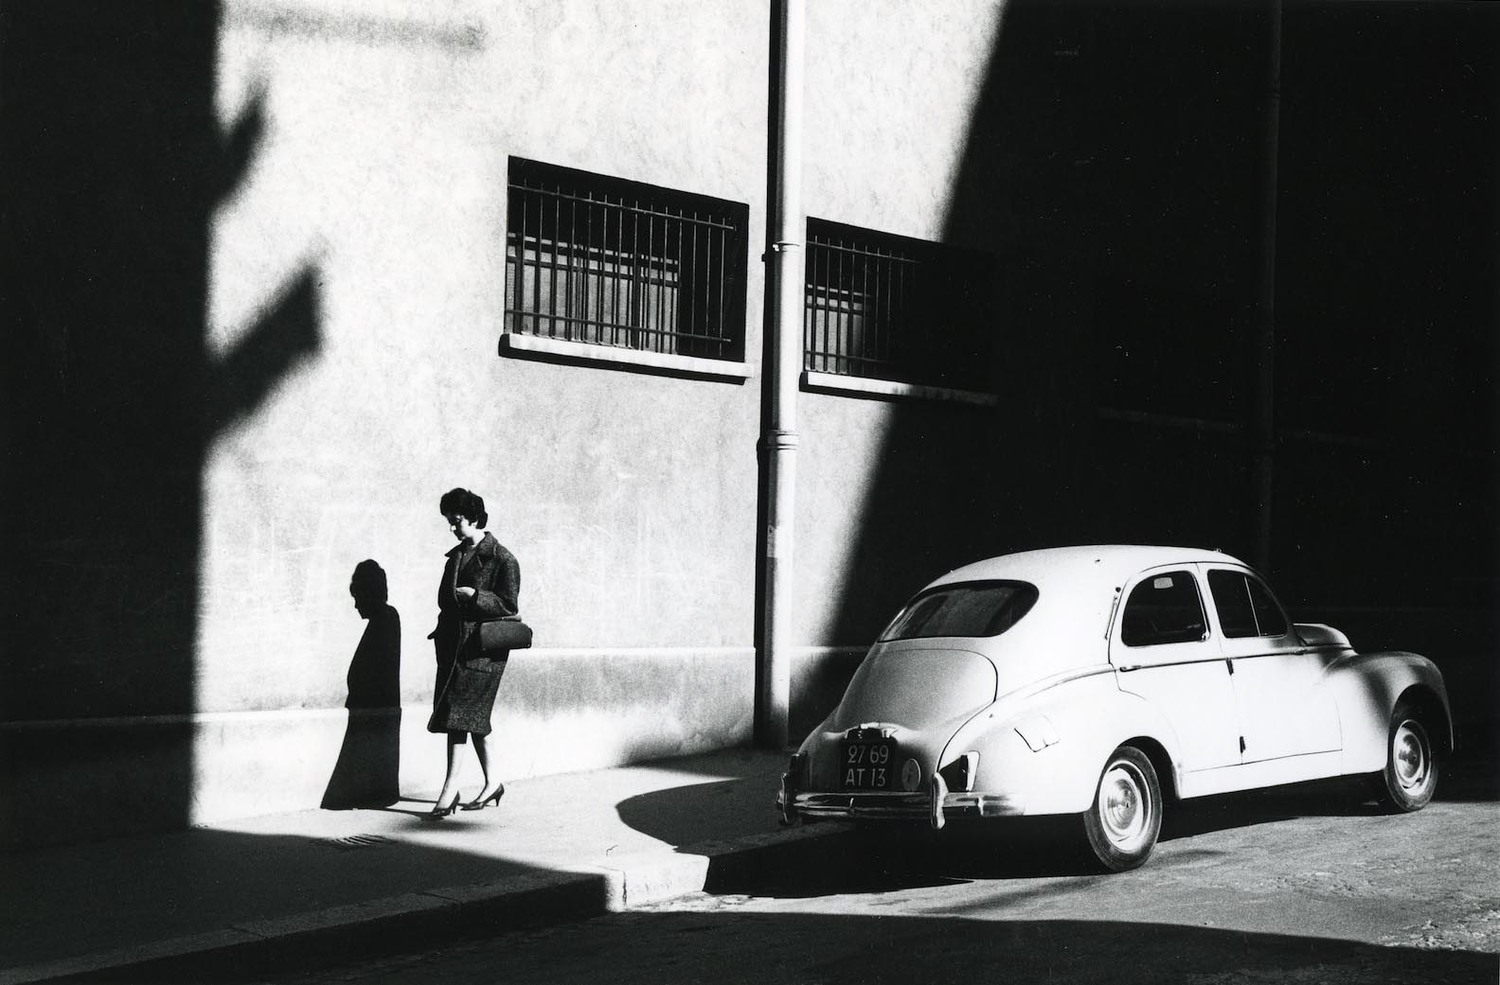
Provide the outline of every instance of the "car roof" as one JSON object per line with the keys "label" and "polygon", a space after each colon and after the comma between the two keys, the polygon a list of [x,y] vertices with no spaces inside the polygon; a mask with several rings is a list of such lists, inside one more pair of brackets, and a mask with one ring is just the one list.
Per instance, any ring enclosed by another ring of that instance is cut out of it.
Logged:
{"label": "car roof", "polygon": [[1238,559],[1215,550],[1168,546],[1130,545],[1088,545],[1051,548],[1014,553],[978,561],[956,569],[930,583],[929,587],[958,582],[982,580],[1016,580],[1032,583],[1040,589],[1063,586],[1079,589],[1102,584],[1117,588],[1140,571],[1163,565],[1204,563],[1244,565]]}

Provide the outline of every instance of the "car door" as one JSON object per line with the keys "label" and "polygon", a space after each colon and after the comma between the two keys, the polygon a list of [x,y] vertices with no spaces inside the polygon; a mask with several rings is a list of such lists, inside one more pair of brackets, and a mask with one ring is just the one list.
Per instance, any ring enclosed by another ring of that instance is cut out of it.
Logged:
{"label": "car door", "polygon": [[1221,653],[1228,662],[1243,744],[1242,762],[1249,763],[1338,750],[1341,744],[1339,722],[1334,698],[1325,684],[1325,659],[1331,659],[1304,646],[1274,596],[1258,577],[1245,569],[1207,565],[1205,569],[1216,620]]}
{"label": "car door", "polygon": [[1191,564],[1149,570],[1125,586],[1120,612],[1111,631],[1110,652],[1120,690],[1146,698],[1166,719],[1177,734],[1181,767],[1188,772],[1239,764],[1239,734],[1235,721],[1235,699],[1227,667],[1216,640],[1212,638],[1198,579]]}

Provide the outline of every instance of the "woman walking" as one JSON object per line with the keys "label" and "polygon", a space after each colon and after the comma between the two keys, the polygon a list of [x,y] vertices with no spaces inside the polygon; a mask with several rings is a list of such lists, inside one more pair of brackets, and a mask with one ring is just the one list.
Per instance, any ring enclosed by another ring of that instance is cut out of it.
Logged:
{"label": "woman walking", "polygon": [[491,712],[508,654],[505,650],[487,656],[480,647],[479,623],[517,615],[520,574],[516,558],[484,529],[488,520],[482,497],[466,489],[456,488],[441,496],[440,509],[459,544],[447,553],[447,562],[438,594],[439,618],[433,633],[437,665],[433,711],[427,730],[448,735],[446,778],[433,810],[425,816],[434,820],[450,816],[459,806],[459,749],[471,737],[484,778],[484,787],[477,798],[460,806],[468,811],[499,803],[505,787],[493,773],[489,741]]}

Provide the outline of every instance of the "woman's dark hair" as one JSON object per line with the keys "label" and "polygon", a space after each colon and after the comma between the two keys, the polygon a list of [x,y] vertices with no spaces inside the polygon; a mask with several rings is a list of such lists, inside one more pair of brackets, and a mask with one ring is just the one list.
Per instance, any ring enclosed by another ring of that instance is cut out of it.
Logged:
{"label": "woman's dark hair", "polygon": [[466,489],[456,488],[444,494],[440,501],[440,511],[444,516],[457,515],[467,518],[480,528],[485,528],[488,518],[482,497]]}

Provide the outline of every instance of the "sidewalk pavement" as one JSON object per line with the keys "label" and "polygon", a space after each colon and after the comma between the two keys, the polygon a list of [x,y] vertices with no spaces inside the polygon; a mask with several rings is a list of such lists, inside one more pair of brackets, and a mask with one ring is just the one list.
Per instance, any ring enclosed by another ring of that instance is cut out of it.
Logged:
{"label": "sidewalk pavement", "polygon": [[432,944],[463,935],[598,915],[700,890],[723,866],[795,864],[825,836],[845,830],[837,824],[781,829],[772,803],[785,755],[734,748],[714,754],[510,782],[500,807],[459,813],[437,822],[423,819],[432,801],[404,800],[387,808],[307,811],[245,819],[192,830],[0,855],[0,985],[84,976],[120,981],[153,981],[152,970],[174,967],[295,967],[302,962],[353,959],[371,948]]}

